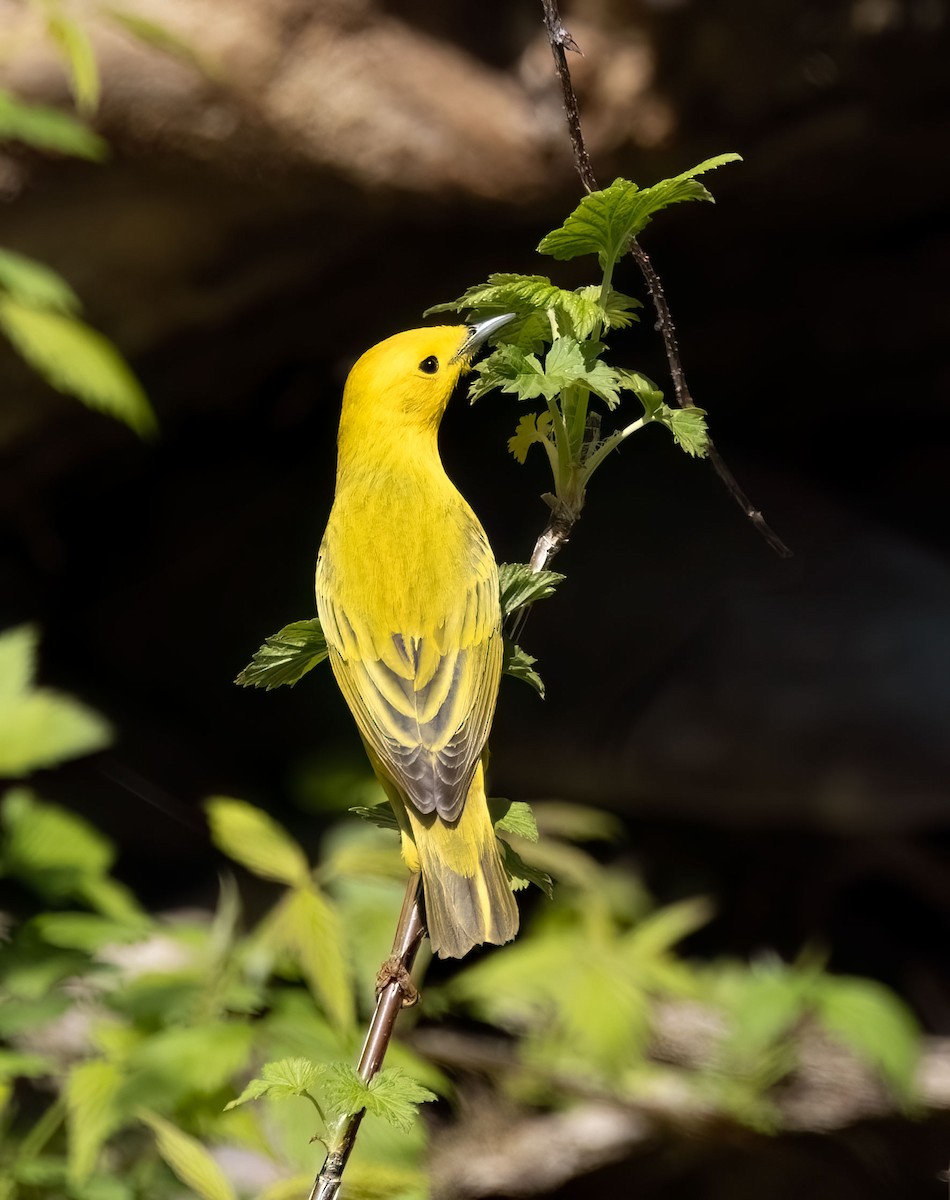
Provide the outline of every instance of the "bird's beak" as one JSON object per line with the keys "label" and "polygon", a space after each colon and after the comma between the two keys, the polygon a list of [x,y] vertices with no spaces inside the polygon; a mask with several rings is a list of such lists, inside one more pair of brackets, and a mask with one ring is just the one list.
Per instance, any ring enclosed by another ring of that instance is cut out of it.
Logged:
{"label": "bird's beak", "polygon": [[510,313],[492,317],[476,324],[468,326],[468,335],[460,348],[454,357],[457,360],[471,361],[477,351],[491,335],[515,318],[516,314]]}

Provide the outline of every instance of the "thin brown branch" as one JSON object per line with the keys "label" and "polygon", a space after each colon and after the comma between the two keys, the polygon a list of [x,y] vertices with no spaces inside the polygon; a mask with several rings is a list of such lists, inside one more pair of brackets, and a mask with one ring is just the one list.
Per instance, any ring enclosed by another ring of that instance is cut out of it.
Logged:
{"label": "thin brown branch", "polygon": [[[566,50],[580,51],[573,38],[562,22],[557,0],[541,0],[544,13],[544,20],[560,86],[576,170],[583,186],[589,192],[598,188],[581,127],[578,104],[566,58]],[[661,281],[649,257],[635,238],[630,241],[630,252],[642,274],[658,318],[658,327],[662,337],[677,406],[684,408],[695,407],[686,379],[678,346],[675,327]],[[792,552],[766,522],[761,512],[753,506],[710,438],[707,457],[713,469],[734,500],[773,550],[781,557],[791,557]]]}
{"label": "thin brown branch", "polygon": [[[401,1008],[415,1002],[416,996],[410,977],[415,958],[425,933],[420,896],[421,876],[417,873],[410,877],[398,923],[391,956],[381,968],[376,1008],[370,1023],[357,1068],[360,1077],[366,1084],[380,1071],[392,1036],[396,1019]],[[330,1149],[309,1196],[309,1200],[335,1200],[366,1109],[344,1117],[330,1138]]]}

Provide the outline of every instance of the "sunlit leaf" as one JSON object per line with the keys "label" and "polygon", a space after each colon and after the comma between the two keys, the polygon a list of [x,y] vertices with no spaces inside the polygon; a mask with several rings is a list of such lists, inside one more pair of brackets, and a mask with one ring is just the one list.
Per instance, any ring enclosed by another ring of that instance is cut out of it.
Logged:
{"label": "sunlit leaf", "polygon": [[503,663],[503,673],[526,682],[543,698],[545,694],[543,681],[533,667],[537,659],[526,652],[519,646],[506,640],[505,645]]}
{"label": "sunlit leaf", "polygon": [[118,1101],[124,1075],[114,1063],[104,1060],[92,1060],[73,1067],[67,1078],[65,1094],[68,1130],[69,1174],[73,1182],[83,1182],[93,1173],[102,1145],[122,1122],[124,1115]]}
{"label": "sunlit leaf", "polygon": [[157,429],[156,419],[143,390],[128,366],[110,341],[71,314],[38,309],[21,303],[8,296],[0,296],[0,329],[26,361],[54,388],[79,399],[89,407],[118,419],[141,435],[152,435]]}
{"label": "sunlit leaf", "polygon": [[0,89],[0,142],[11,140],[21,142],[37,150],[46,151],[97,161],[104,159],[108,153],[107,143],[75,118],[57,109],[29,103],[19,100],[6,90]]}
{"label": "sunlit leaf", "polygon": [[310,877],[310,868],[307,858],[299,844],[268,814],[244,801],[225,797],[213,797],[205,802],[213,842],[222,852],[263,878],[293,886],[306,886]]}
{"label": "sunlit leaf", "polygon": [[177,1177],[202,1200],[237,1200],[237,1195],[218,1164],[201,1143],[164,1118],[153,1112],[144,1110],[139,1113],[139,1119],[153,1131],[159,1153]]}
{"label": "sunlit leaf", "polygon": [[87,117],[95,111],[98,105],[100,92],[100,80],[94,52],[88,35],[82,25],[59,8],[51,7],[46,11],[46,26],[51,39],[61,52],[69,72],[71,88],[78,112]]}
{"label": "sunlit leaf", "polygon": [[33,259],[6,249],[0,249],[0,287],[16,300],[27,306],[66,313],[78,313],[81,308],[79,298],[63,278],[46,265]]}

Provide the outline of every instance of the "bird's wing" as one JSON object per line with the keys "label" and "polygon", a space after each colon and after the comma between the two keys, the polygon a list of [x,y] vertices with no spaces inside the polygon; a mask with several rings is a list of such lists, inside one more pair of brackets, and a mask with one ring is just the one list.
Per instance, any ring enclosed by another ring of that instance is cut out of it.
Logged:
{"label": "bird's wing", "polygon": [[322,552],[317,571],[318,606],[334,673],[366,743],[387,773],[421,814],[435,812],[448,821],[458,817],[491,726],[502,667],[502,645],[497,570],[486,541],[468,588],[460,593],[454,609],[428,622],[425,631],[391,629],[345,600],[329,557]]}

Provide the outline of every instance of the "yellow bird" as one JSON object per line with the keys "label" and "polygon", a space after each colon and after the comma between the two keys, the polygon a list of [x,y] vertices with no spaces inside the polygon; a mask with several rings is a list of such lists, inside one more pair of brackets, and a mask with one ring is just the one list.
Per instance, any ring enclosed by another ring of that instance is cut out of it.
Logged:
{"label": "yellow bird", "polygon": [[502,637],[497,566],[481,523],[445,473],[436,443],[441,419],[458,379],[486,338],[512,318],[504,315],[473,326],[432,327],[396,334],[366,352],[354,366],[345,384],[339,433],[335,498],[319,554],[316,573],[317,604],[334,674],[357,724],[374,769],[389,797],[402,832],[402,853],[411,871],[422,871],[427,931],[434,951],[443,957],[462,957],[476,944],[509,942],[518,930],[518,915],[487,806],[482,759],[494,712],[502,667]]}

